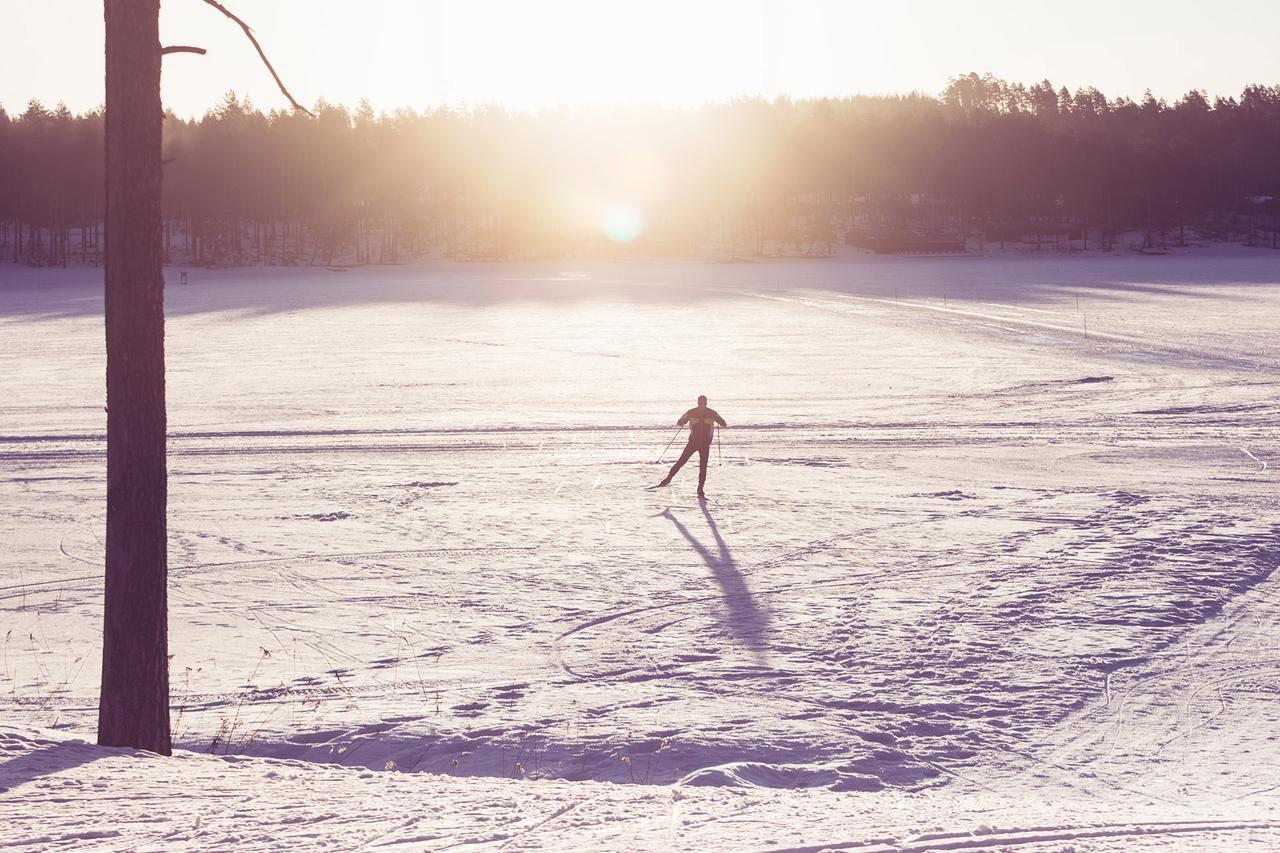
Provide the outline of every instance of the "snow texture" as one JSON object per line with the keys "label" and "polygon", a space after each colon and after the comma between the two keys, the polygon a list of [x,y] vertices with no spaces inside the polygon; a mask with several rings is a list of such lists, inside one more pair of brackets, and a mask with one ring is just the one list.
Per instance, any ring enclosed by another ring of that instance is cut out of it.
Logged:
{"label": "snow texture", "polygon": [[[1276,437],[1280,255],[1224,247],[1165,256],[891,258],[854,255],[815,262],[436,264],[351,270],[192,270],[185,288],[169,273],[171,671],[176,759],[93,748],[100,641],[105,424],[100,271],[0,268],[0,636],[0,844],[89,847],[318,845],[754,849],[1106,849],[1275,847],[1280,840],[1280,702]],[[695,501],[696,465],[653,492],[682,439],[658,462],[676,419],[702,392],[730,424],[712,458],[706,504]]]}

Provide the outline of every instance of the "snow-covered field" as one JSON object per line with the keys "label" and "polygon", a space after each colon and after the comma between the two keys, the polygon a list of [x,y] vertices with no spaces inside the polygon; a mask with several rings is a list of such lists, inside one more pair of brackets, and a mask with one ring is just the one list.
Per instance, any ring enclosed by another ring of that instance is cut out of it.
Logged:
{"label": "snow-covered field", "polygon": [[[96,712],[105,465],[100,271],[0,268],[0,789],[0,842],[163,846],[292,843],[743,849],[840,845],[866,849],[1142,849],[1170,844],[1202,850],[1280,846],[1280,516],[1277,512],[1280,253],[1219,248],[1169,256],[893,258],[854,255],[814,262],[457,264],[327,270],[192,270],[185,288],[169,270],[171,665],[176,745],[190,753],[169,761],[91,747]],[[667,490],[651,491],[674,420],[703,392],[730,424],[712,461],[706,505],[695,502],[696,462]]]}

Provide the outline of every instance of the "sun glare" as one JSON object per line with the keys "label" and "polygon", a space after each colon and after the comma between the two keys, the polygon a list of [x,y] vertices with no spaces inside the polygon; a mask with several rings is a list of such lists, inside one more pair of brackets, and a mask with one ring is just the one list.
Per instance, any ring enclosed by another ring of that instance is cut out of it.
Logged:
{"label": "sun glare", "polygon": [[618,243],[627,243],[635,239],[643,231],[646,221],[644,213],[633,205],[622,203],[610,203],[604,208],[601,218],[601,224],[604,232],[609,239]]}

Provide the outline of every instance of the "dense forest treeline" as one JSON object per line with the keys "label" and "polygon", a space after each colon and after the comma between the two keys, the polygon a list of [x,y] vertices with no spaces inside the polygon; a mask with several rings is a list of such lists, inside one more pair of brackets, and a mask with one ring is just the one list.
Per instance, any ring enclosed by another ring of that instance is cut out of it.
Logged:
{"label": "dense forest treeline", "polygon": [[[520,258],[627,252],[666,254],[793,252],[824,254],[838,239],[865,246],[1053,238],[1077,248],[1108,248],[1118,232],[1139,230],[1149,246],[1194,234],[1275,246],[1280,223],[1280,86],[1249,86],[1239,97],[1213,99],[1193,91],[1178,101],[1109,99],[1095,89],[1059,90],[1046,81],[1029,87],[971,73],[954,79],[940,96],[856,97],[795,102],[744,100],[689,110],[635,108],[604,113],[511,113],[499,108],[383,113],[318,103],[314,115],[261,110],[231,94],[199,120],[165,116],[165,241],[170,260],[203,264],[393,262],[434,250],[458,258]],[[103,196],[101,110],[79,116],[32,101],[20,115],[0,111],[0,259],[38,265],[100,261]]]}

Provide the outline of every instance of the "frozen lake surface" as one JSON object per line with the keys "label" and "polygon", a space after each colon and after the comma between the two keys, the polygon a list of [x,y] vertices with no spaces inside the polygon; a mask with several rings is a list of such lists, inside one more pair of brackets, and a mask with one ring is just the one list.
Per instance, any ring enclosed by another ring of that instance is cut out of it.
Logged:
{"label": "frozen lake surface", "polygon": [[[263,803],[265,779],[306,775],[340,813],[352,784],[393,802],[504,797],[519,805],[469,823],[449,810],[424,815],[436,847],[478,832],[477,843],[759,847],[874,841],[934,850],[983,828],[999,844],[1204,844],[1206,850],[1279,839],[1280,516],[1277,512],[1280,254],[1222,248],[1168,256],[905,259],[855,255],[813,262],[444,264],[352,270],[190,270],[188,286],[169,285],[171,666],[176,748],[235,757]],[[191,756],[165,766],[69,743],[93,738],[98,680],[105,461],[101,271],[0,268],[0,632],[5,634],[0,686],[0,789],[0,842],[36,838],[50,780],[96,774],[119,786],[165,771],[225,785],[225,760]],[[696,460],[669,489],[645,491],[666,472],[657,456],[700,392],[730,423],[713,455],[706,505],[695,501]],[[373,812],[329,828],[347,843],[415,843]],[[115,813],[125,839],[155,841],[160,830],[84,797],[65,820]],[[284,838],[276,803],[242,822]],[[575,832],[531,829],[572,808]],[[650,819],[664,828],[635,838],[622,828]],[[218,844],[228,831],[176,839]],[[46,755],[56,772],[32,773]]]}

